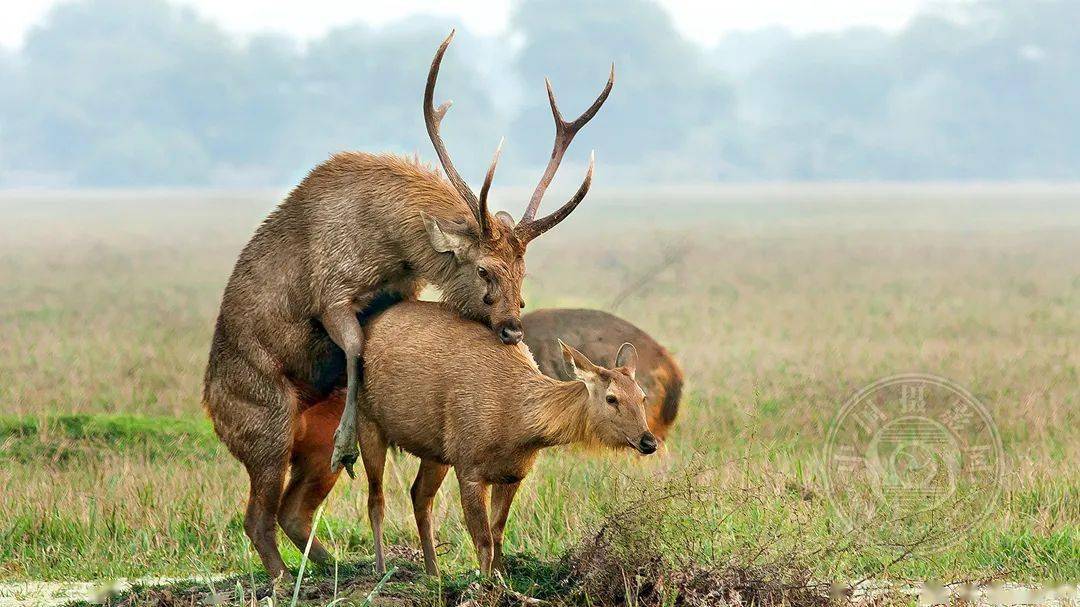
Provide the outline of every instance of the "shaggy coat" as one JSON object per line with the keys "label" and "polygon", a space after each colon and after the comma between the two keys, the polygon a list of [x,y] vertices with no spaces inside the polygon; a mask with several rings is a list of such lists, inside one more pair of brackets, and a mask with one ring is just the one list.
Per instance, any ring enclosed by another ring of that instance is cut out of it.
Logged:
{"label": "shaggy coat", "polygon": [[[434,249],[424,216],[466,234],[480,234],[472,212],[453,187],[435,171],[399,156],[341,153],[314,169],[265,220],[242,252],[225,289],[205,375],[203,403],[221,439],[248,470],[252,485],[244,527],[273,577],[285,571],[273,536],[278,518],[287,535],[302,548],[309,530],[288,513],[305,511],[316,495],[332,487],[329,452],[323,462],[298,461],[292,454],[298,415],[339,388],[345,379],[346,355],[323,320],[330,309],[340,309],[356,323],[357,311],[372,312],[397,300],[414,299],[429,281],[443,288],[445,300],[466,316],[481,319],[497,316],[516,317],[520,310],[520,286],[524,271],[523,250],[511,229],[499,221],[491,221],[492,238],[463,247],[461,256],[475,262],[485,260],[491,275],[484,281],[454,253]],[[510,292],[488,306],[481,299],[492,282]],[[288,488],[281,492],[291,458],[294,467]],[[312,549],[316,558],[330,559],[318,545]],[[489,329],[484,338],[496,341]]]}
{"label": "shaggy coat", "polygon": [[[548,94],[556,129],[551,159],[518,224],[506,213],[489,214],[488,197],[499,155],[495,154],[478,197],[455,169],[438,129],[451,104],[434,105],[434,92],[441,61],[453,37],[452,31],[435,52],[424,91],[423,113],[427,130],[446,176],[397,156],[342,152],[314,169],[264,222],[242,252],[226,287],[214,334],[204,382],[203,402],[219,436],[246,468],[252,485],[243,526],[272,578],[286,573],[274,536],[277,522],[296,545],[303,549],[310,530],[310,515],[332,486],[342,465],[350,474],[357,455],[357,405],[364,343],[363,320],[398,301],[415,299],[428,281],[438,286],[454,312],[490,326],[483,339],[494,343],[493,331],[504,344],[521,343],[520,308],[526,244],[566,218],[586,196],[592,180],[593,162],[576,194],[552,214],[536,218],[542,198],[575,134],[595,115],[609,95],[614,82],[614,67],[601,94],[583,114],[570,122],[562,118],[549,82]],[[322,428],[335,413],[330,397],[345,379],[347,390],[329,453],[304,438],[307,426]],[[313,542],[310,556],[321,563],[332,560],[320,543]],[[422,347],[402,354],[424,360]],[[291,464],[292,473],[283,494],[284,475]]]}

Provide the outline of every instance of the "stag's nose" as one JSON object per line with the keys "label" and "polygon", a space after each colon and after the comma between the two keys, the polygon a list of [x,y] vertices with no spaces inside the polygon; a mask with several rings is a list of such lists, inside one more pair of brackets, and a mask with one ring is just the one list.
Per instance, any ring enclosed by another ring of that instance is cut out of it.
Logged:
{"label": "stag's nose", "polygon": [[638,450],[643,454],[647,455],[653,453],[657,450],[658,443],[655,437],[652,433],[647,431],[642,436],[639,442]]}
{"label": "stag's nose", "polygon": [[519,343],[522,339],[524,335],[520,321],[516,319],[512,319],[501,323],[497,331],[499,338],[504,344],[511,345]]}

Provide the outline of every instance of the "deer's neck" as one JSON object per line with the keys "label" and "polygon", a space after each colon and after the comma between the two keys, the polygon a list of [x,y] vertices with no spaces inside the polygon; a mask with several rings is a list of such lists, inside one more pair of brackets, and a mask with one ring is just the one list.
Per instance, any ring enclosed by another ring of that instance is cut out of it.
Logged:
{"label": "deer's neck", "polygon": [[426,240],[419,245],[415,257],[417,258],[419,274],[435,285],[441,287],[449,284],[454,273],[457,269],[457,263],[452,254],[437,252]]}
{"label": "deer's neck", "polygon": [[538,376],[525,385],[525,392],[522,402],[526,442],[545,446],[549,446],[581,442],[586,442],[591,435],[590,420],[588,414],[588,389],[581,381],[566,382],[555,380],[542,376]]}

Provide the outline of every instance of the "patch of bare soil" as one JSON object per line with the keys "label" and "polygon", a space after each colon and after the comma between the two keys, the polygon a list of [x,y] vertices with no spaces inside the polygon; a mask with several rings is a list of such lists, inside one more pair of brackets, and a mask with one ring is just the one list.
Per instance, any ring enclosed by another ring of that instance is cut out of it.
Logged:
{"label": "patch of bare soil", "polygon": [[351,605],[367,604],[386,607],[410,607],[431,602],[428,598],[432,596],[423,580],[419,551],[407,547],[391,546],[387,552],[389,567],[387,575],[377,575],[369,564],[341,564],[336,571],[332,568],[306,572],[298,588],[291,579],[271,582],[248,575],[231,577],[210,581],[191,580],[165,585],[136,585],[125,591],[72,604],[94,604],[109,607],[184,607],[225,605],[255,607],[291,605],[295,596],[297,605],[328,605],[335,602]]}

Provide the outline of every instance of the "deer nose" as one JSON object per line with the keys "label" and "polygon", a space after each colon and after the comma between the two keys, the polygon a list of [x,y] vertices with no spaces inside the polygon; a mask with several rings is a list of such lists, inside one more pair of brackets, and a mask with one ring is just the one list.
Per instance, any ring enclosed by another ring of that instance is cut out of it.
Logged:
{"label": "deer nose", "polygon": [[520,321],[513,319],[501,324],[497,332],[500,339],[504,344],[513,345],[519,343],[523,337],[523,333]]}
{"label": "deer nose", "polygon": [[638,450],[643,454],[650,454],[656,451],[658,444],[656,438],[652,433],[647,431],[642,436],[639,442]]}

